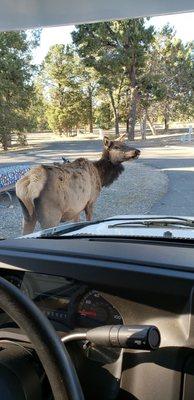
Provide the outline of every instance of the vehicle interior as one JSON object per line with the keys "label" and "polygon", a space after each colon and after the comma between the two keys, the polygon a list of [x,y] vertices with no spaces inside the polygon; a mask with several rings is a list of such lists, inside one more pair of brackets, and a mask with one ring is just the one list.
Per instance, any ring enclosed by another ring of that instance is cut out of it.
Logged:
{"label": "vehicle interior", "polygon": [[[50,238],[7,239],[0,241],[0,400],[7,400],[84,400],[192,400],[194,395],[194,240],[145,239],[118,237],[68,237]],[[116,1],[84,1],[80,7],[80,0],[70,2],[58,0],[54,2],[31,0],[27,2],[20,0],[14,1],[1,1],[0,30],[22,29],[31,27],[78,23],[156,15],[193,10],[193,0],[164,2],[160,0]]]}

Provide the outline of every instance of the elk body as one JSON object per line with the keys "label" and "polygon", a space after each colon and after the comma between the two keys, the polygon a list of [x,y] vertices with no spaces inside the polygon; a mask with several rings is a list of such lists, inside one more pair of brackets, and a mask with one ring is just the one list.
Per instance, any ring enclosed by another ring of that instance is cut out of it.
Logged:
{"label": "elk body", "polygon": [[43,229],[56,226],[62,221],[71,221],[69,220],[79,221],[80,212],[85,211],[87,221],[92,220],[93,210],[94,205],[101,191],[102,187],[111,185],[119,176],[124,171],[123,162],[135,159],[140,155],[140,151],[123,142],[122,138],[112,141],[105,137],[104,140],[104,149],[100,159],[96,161],[90,161],[84,158],[79,158],[72,162],[56,165],[40,165],[33,168],[23,177],[16,183],[16,194],[21,204],[24,218],[23,223],[23,234],[27,234],[32,233],[38,220]]}

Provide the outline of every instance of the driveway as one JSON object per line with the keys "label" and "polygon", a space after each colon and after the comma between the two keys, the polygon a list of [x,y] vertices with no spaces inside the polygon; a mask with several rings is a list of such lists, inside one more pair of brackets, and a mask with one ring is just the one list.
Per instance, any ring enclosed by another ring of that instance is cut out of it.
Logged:
{"label": "driveway", "polygon": [[169,181],[167,193],[150,209],[149,213],[168,215],[173,215],[194,216],[194,145],[180,145],[175,146],[169,146],[162,148],[144,148],[142,154],[141,160],[145,163],[154,166],[167,174]]}

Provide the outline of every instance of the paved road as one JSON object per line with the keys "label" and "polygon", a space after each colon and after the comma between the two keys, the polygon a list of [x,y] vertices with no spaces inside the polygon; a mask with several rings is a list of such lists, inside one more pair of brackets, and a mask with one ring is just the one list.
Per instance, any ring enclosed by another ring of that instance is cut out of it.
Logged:
{"label": "paved road", "polygon": [[168,215],[183,215],[194,216],[194,146],[181,145],[179,146],[169,146],[165,148],[152,148],[143,150],[142,158],[143,160],[165,172],[168,176],[169,181],[167,193],[161,199],[150,211],[150,213]]}
{"label": "paved road", "polygon": [[[154,205],[150,212],[151,213],[171,215],[194,215],[194,145],[183,145],[178,143],[176,146],[156,147],[147,147],[142,148],[141,161],[159,169],[163,171],[168,175],[169,181],[168,190],[158,203]],[[18,163],[30,163],[50,162],[59,160],[62,155],[72,160],[81,156],[85,156],[91,159],[97,158],[102,148],[102,143],[98,140],[91,140],[57,141],[48,141],[45,135],[45,141],[42,141],[35,149],[17,152],[9,152],[0,155],[0,166],[8,165]]]}

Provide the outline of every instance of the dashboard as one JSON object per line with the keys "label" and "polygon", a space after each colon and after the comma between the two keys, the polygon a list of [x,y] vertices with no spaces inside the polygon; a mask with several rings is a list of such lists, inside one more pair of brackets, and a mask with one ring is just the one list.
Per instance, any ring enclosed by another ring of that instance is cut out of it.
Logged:
{"label": "dashboard", "polygon": [[[72,358],[87,400],[117,400],[120,392],[119,400],[127,399],[149,400],[150,398],[160,400],[189,400],[193,398],[194,384],[194,289],[194,244],[136,242],[114,240],[114,244],[105,240],[84,239],[80,240],[24,240],[0,242],[0,272],[3,277],[9,280],[31,298],[49,319],[59,335],[64,335],[71,330],[109,324],[142,325],[156,325],[161,333],[161,348],[154,352],[112,348],[98,348],[81,341],[67,344],[68,350]],[[4,314],[0,312],[0,335],[9,331],[14,335],[18,328]]]}

